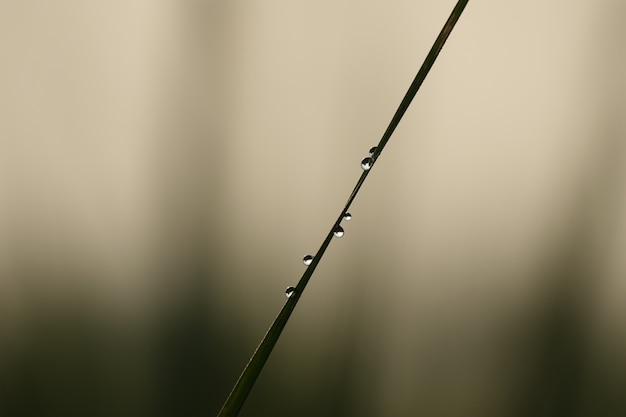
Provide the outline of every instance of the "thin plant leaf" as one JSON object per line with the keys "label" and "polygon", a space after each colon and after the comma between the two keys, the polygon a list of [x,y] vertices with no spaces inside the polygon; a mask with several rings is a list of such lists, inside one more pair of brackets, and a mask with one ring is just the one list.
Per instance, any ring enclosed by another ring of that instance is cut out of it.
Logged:
{"label": "thin plant leaf", "polygon": [[271,353],[279,337],[316,268],[334,236],[335,230],[339,227],[375,162],[380,155],[426,77],[469,0],[459,0],[450,15],[430,50],[425,60],[405,95],[377,146],[373,148],[368,161],[363,161],[369,165],[363,171],[345,205],[310,264],[294,289],[290,294],[285,304],[252,356],[219,413],[217,417],[232,417],[237,416],[243,404]]}

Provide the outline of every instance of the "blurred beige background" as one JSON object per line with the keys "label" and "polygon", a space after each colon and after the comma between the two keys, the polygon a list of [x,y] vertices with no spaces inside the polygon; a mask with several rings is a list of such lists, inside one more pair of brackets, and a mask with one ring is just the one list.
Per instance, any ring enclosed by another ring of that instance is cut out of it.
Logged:
{"label": "blurred beige background", "polygon": [[[6,0],[0,8],[0,415],[91,416],[215,415],[250,354],[284,302],[284,287],[296,283],[303,271],[302,256],[316,251],[360,174],[359,160],[376,144],[452,8],[455,1],[330,2],[254,1],[184,1],[35,2]],[[353,205],[345,237],[332,243],[242,412],[241,416],[504,416],[610,416],[626,414],[623,386],[626,382],[626,168],[625,2],[604,0],[502,2],[471,0],[422,88]]]}

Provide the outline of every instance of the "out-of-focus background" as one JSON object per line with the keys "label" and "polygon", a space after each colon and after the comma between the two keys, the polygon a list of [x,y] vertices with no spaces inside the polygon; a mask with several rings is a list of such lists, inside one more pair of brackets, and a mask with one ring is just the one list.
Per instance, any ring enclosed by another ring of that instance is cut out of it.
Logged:
{"label": "out-of-focus background", "polygon": [[[0,414],[4,416],[214,416],[259,340],[285,301],[284,288],[295,283],[303,273],[302,256],[317,250],[361,172],[360,159],[376,144],[455,2],[435,0],[371,2],[347,1],[123,1],[91,2],[65,0],[53,2],[5,1],[0,4]],[[423,86],[355,202],[344,238],[333,241],[243,410],[241,416],[616,416],[626,414],[626,77],[626,2],[607,0],[536,0],[513,2],[471,0]]]}

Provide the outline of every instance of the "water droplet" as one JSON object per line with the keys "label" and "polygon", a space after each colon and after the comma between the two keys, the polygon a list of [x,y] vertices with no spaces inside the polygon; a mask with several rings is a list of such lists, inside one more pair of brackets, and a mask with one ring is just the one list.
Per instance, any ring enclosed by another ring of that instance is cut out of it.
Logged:
{"label": "water droplet", "polygon": [[312,255],[306,255],[303,259],[303,261],[304,265],[309,266],[312,262],[314,258]]}
{"label": "water droplet", "polygon": [[367,157],[362,160],[361,165],[362,169],[366,171],[370,169],[372,166],[374,162],[374,161],[371,157]]}
{"label": "water droplet", "polygon": [[349,221],[352,219],[352,215],[348,212],[346,212],[343,217],[344,220]]}
{"label": "water droplet", "polygon": [[295,293],[296,289],[295,287],[291,286],[290,286],[286,288],[285,293],[286,297],[289,298]]}
{"label": "water droplet", "polygon": [[377,146],[373,146],[375,147],[371,147],[369,151],[369,155],[371,156],[376,152],[377,148]]}
{"label": "water droplet", "polygon": [[343,237],[344,233],[344,229],[339,225],[335,227],[333,231],[335,237],[339,238]]}

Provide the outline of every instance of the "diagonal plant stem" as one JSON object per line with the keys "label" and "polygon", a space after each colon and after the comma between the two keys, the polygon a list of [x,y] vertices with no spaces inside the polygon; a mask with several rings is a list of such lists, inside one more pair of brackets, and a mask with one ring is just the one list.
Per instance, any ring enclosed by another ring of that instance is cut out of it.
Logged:
{"label": "diagonal plant stem", "polygon": [[344,218],[374,164],[389,140],[434,63],[447,39],[469,0],[459,0],[450,15],[438,36],[395,113],[390,123],[378,144],[371,153],[370,168],[363,171],[345,205],[310,264],[299,281],[297,285],[252,356],[219,413],[217,417],[232,417],[237,415],[269,356],[305,288],[334,236],[334,232]]}

